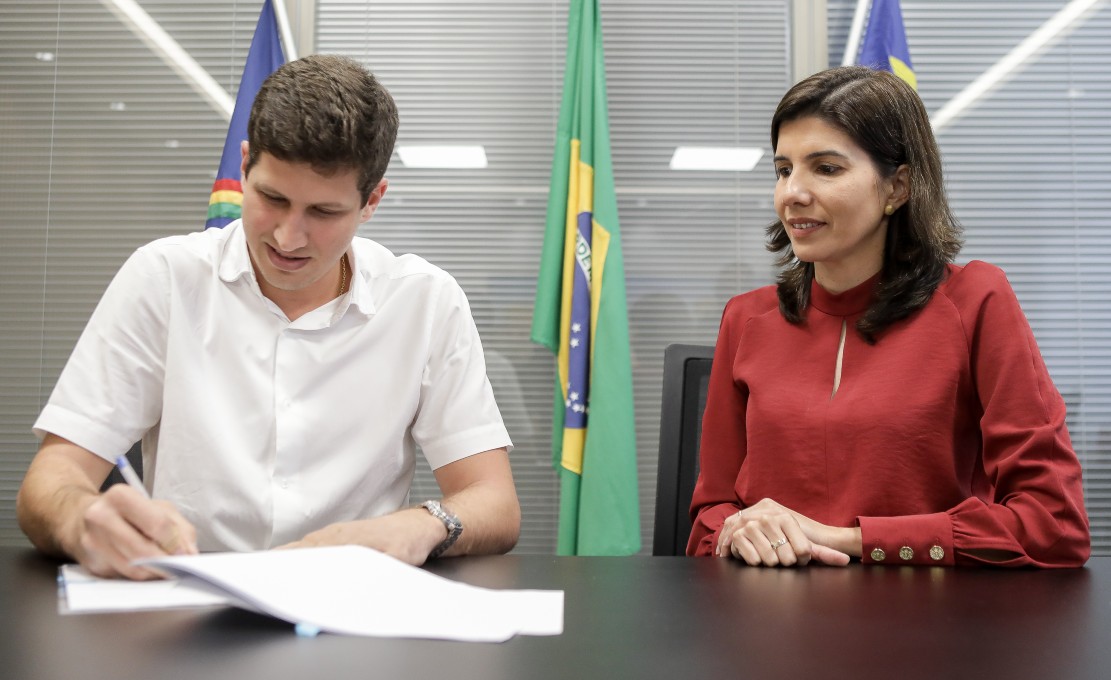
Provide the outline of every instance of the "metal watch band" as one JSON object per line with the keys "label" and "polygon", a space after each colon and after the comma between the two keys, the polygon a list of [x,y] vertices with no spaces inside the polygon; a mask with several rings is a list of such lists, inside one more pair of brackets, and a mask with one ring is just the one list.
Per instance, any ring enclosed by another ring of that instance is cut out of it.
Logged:
{"label": "metal watch band", "polygon": [[437,558],[452,546],[463,532],[463,524],[457,516],[445,510],[440,502],[435,500],[427,500],[420,505],[443,523],[448,533],[447,537],[429,553],[429,559]]}

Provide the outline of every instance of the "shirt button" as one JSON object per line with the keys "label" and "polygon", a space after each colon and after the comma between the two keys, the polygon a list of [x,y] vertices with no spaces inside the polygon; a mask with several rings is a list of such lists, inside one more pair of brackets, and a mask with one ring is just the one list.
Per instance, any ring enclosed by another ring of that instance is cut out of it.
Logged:
{"label": "shirt button", "polygon": [[912,548],[908,546],[902,546],[899,551],[899,556],[902,560],[907,561],[911,560],[914,556],[914,552]]}
{"label": "shirt button", "polygon": [[884,550],[877,547],[872,550],[870,554],[871,559],[876,562],[882,562],[886,558],[886,554]]}
{"label": "shirt button", "polygon": [[945,552],[943,548],[939,545],[935,545],[930,548],[929,553],[930,558],[936,561],[940,561],[944,558]]}

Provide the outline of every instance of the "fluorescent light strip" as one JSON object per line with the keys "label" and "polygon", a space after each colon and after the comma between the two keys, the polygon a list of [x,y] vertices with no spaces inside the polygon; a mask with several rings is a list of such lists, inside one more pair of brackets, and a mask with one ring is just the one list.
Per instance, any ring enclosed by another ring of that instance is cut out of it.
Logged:
{"label": "fluorescent light strip", "polygon": [[1071,32],[1090,11],[1107,0],[1073,0],[1070,3],[954,97],[932,116],[931,124],[936,134],[953,122],[976,102],[1007,79],[1023,64]]}
{"label": "fluorescent light strip", "polygon": [[230,121],[235,101],[210,75],[133,0],[99,0],[107,8],[203,98],[226,121]]}
{"label": "fluorescent light strip", "polygon": [[398,154],[403,164],[408,168],[465,169],[479,169],[487,167],[487,158],[483,146],[444,145],[404,145],[397,148]]}
{"label": "fluorescent light strip", "polygon": [[675,170],[738,171],[751,171],[762,157],[764,153],[764,149],[749,147],[699,147],[681,146],[676,148],[670,163],[670,169]]}

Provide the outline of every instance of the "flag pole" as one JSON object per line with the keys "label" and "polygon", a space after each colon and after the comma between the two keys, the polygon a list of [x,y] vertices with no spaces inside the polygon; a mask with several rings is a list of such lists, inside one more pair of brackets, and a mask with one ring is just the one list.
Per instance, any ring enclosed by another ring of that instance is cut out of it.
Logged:
{"label": "flag pole", "polygon": [[287,62],[296,60],[298,57],[285,5],[285,0],[272,0],[272,4],[279,31],[281,41]]}
{"label": "flag pole", "polygon": [[867,10],[871,4],[871,0],[858,0],[855,10],[842,62],[842,66],[847,66],[855,63],[860,46],[864,23]]}

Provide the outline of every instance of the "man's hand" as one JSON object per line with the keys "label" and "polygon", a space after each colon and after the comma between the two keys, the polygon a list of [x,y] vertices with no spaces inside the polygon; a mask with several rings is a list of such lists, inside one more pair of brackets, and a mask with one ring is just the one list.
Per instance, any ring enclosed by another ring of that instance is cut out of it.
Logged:
{"label": "man's hand", "polygon": [[410,564],[419,566],[424,563],[431,551],[448,535],[442,522],[434,517],[425,508],[409,508],[387,515],[371,519],[336,523],[310,533],[300,540],[280,547],[281,549],[341,545],[361,545],[375,549]]}
{"label": "man's hand", "polygon": [[[770,499],[763,500],[727,518],[720,532],[715,554],[721,557],[733,556],[753,566],[804,566],[815,560],[824,564],[839,566],[847,565],[851,554],[859,554],[860,535],[858,529],[825,526]],[[857,546],[853,550],[854,539]]]}
{"label": "man's hand", "polygon": [[49,433],[45,438],[24,479],[17,498],[17,513],[21,527],[36,547],[47,553],[73,558],[98,576],[121,576],[137,579],[158,578],[159,574],[151,570],[132,567],[129,563],[135,559],[172,554],[197,553],[195,529],[172,505],[164,501],[151,501],[138,491],[122,484],[115,485],[102,495],[97,491],[112,468],[110,462],[63,438]]}
{"label": "man's hand", "polygon": [[74,557],[93,574],[110,577],[119,576],[139,580],[162,578],[159,572],[130,565],[133,560],[155,556],[193,554],[197,553],[195,528],[168,501],[153,501],[125,484],[115,484],[88,505],[82,517],[83,528],[72,551]]}
{"label": "man's hand", "polygon": [[[443,495],[444,508],[459,517],[463,525],[463,533],[444,555],[507,553],[517,541],[520,525],[520,511],[506,449],[495,449],[469,456],[439,468],[434,473]],[[332,524],[309,534],[300,540],[280,547],[285,548],[352,544],[368,546],[414,565],[424,564],[429,554],[448,536],[443,523],[422,507],[401,510],[378,518]]]}

